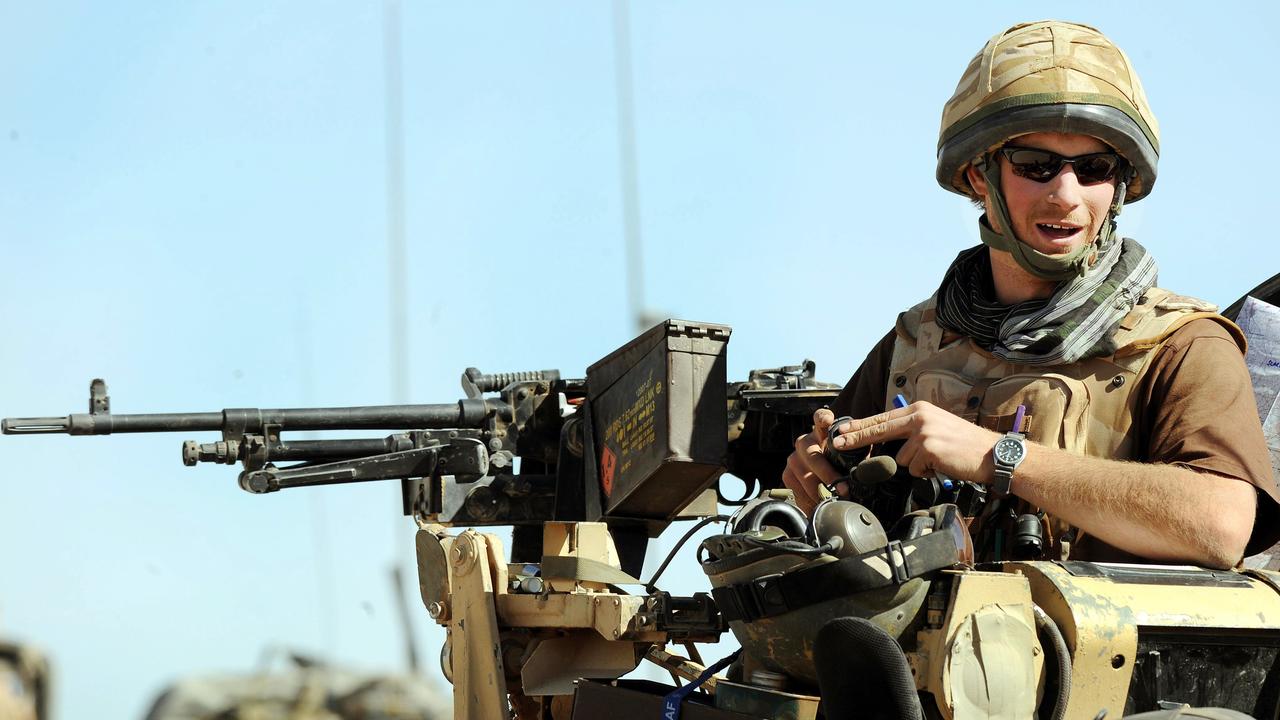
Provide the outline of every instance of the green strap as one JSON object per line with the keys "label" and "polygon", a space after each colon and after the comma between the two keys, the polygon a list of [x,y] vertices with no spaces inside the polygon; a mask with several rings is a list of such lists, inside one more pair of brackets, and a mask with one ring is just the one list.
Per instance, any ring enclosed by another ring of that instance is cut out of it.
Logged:
{"label": "green strap", "polygon": [[[980,219],[980,236],[983,243],[995,249],[1010,253],[1021,268],[1034,276],[1047,281],[1057,282],[1081,275],[1086,271],[1089,258],[1094,248],[1094,243],[1087,243],[1065,255],[1050,255],[1039,252],[1017,238],[1010,218],[1000,182],[999,163],[989,156],[975,162],[987,183],[989,196],[1004,234],[996,232],[984,218]],[[1103,242],[1109,239],[1115,223],[1110,215],[1096,241]]]}

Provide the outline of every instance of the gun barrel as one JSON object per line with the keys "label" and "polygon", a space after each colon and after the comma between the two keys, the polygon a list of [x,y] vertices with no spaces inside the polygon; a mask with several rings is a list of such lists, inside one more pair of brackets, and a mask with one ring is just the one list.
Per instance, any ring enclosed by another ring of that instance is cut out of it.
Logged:
{"label": "gun barrel", "polygon": [[27,418],[6,418],[0,422],[0,430],[5,434],[44,434],[63,433],[73,435],[98,435],[128,432],[156,432],[210,430],[220,429],[224,413],[210,413],[176,414],[172,413],[158,414],[124,415],[79,413],[61,417]]}
{"label": "gun barrel", "polygon": [[28,418],[7,418],[0,422],[0,431],[4,434],[38,434],[103,435],[117,433],[146,433],[202,431],[261,432],[266,425],[274,425],[283,430],[395,430],[480,427],[491,410],[483,399],[466,399],[456,403],[301,409],[226,409],[220,412],[141,414],[84,413],[58,417]]}

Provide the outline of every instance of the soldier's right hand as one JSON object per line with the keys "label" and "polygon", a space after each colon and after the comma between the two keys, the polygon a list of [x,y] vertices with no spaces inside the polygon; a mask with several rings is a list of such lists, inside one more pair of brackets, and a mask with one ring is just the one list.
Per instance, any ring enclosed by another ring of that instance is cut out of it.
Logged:
{"label": "soldier's right hand", "polygon": [[797,506],[808,515],[826,495],[825,486],[830,487],[843,480],[842,474],[833,467],[824,454],[830,428],[836,417],[831,410],[824,408],[814,412],[814,430],[797,438],[794,451],[788,458],[782,477],[784,485],[793,491]]}

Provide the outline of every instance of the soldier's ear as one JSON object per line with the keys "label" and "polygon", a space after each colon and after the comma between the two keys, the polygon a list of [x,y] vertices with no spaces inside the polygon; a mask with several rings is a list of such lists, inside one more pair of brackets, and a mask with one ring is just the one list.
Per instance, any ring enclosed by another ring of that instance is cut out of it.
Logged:
{"label": "soldier's ear", "polygon": [[985,179],[980,171],[971,164],[965,168],[965,175],[969,184],[979,199],[985,199],[987,195],[988,189]]}

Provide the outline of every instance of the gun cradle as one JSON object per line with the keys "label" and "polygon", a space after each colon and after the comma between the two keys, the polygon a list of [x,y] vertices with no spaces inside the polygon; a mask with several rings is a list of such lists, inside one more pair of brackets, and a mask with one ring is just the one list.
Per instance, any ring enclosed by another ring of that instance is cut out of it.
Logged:
{"label": "gun cradle", "polygon": [[448,630],[441,663],[454,688],[455,715],[470,718],[507,717],[508,695],[519,719],[563,717],[552,712],[553,697],[572,697],[578,678],[613,679],[632,671],[652,646],[672,640],[713,641],[719,638],[722,623],[708,602],[700,623],[683,614],[673,620],[663,604],[670,599],[661,593],[648,597],[621,593],[613,583],[638,583],[622,572],[617,551],[605,523],[546,523],[543,534],[543,561],[538,566],[506,563],[502,542],[495,536],[469,530],[450,536],[442,526],[424,526],[416,536],[421,597],[431,617]]}

